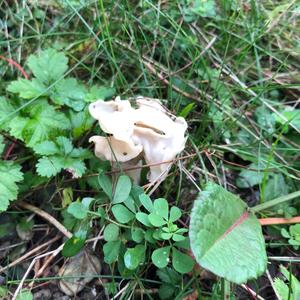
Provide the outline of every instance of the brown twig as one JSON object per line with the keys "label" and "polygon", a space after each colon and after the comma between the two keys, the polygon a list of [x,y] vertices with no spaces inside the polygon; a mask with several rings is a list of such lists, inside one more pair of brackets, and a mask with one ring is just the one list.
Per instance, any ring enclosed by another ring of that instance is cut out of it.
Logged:
{"label": "brown twig", "polygon": [[300,216],[296,216],[298,217],[288,218],[265,218],[259,219],[259,221],[262,226],[271,225],[289,224],[300,223]]}
{"label": "brown twig", "polygon": [[37,260],[50,254],[53,254],[55,257],[62,249],[64,244],[63,244],[56,249],[40,255],[34,258],[30,264],[22,279],[17,288],[13,296],[12,300],[16,300],[17,297],[22,288],[25,281],[30,272],[34,265]]}
{"label": "brown twig", "polygon": [[1,273],[8,269],[17,265],[24,260],[40,250],[45,247],[54,242],[60,238],[62,237],[58,235],[59,236],[56,236],[50,240],[41,245],[38,246],[30,251],[26,253],[22,256],[12,262],[6,266],[0,269],[0,273]]}
{"label": "brown twig", "polygon": [[64,226],[53,217],[51,215],[37,207],[28,203],[22,201],[17,203],[18,206],[33,212],[40,216],[46,220],[54,226],[62,233],[67,237],[70,238],[72,237],[72,233],[67,230]]}

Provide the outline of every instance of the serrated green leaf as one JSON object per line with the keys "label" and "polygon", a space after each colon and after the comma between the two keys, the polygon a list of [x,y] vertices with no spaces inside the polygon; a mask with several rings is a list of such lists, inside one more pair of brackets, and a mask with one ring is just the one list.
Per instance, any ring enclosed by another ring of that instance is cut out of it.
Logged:
{"label": "serrated green leaf", "polygon": [[67,138],[63,136],[58,136],[56,140],[56,144],[57,144],[59,148],[61,153],[65,155],[67,155],[71,153],[73,151],[74,147],[70,139]]}
{"label": "serrated green leaf", "polygon": [[108,224],[105,228],[103,236],[104,236],[104,240],[108,242],[109,241],[114,241],[118,240],[119,234],[119,226],[116,225],[116,224],[110,223],[112,224]]}
{"label": "serrated green leaf", "polygon": [[163,268],[167,266],[169,261],[169,256],[171,247],[170,246],[166,246],[168,247],[165,247],[154,250],[151,256],[152,261],[155,266],[159,268]]}
{"label": "serrated green leaf", "polygon": [[108,87],[104,87],[92,86],[89,92],[86,96],[85,101],[91,103],[89,102],[94,102],[101,99],[103,100],[107,99],[111,99],[111,97],[115,94],[116,90],[113,88]]}
{"label": "serrated green leaf", "polygon": [[166,267],[166,268],[158,270],[157,271],[156,273],[160,280],[166,283],[168,283],[174,286],[181,282],[181,276],[172,268]]}
{"label": "serrated green leaf", "polygon": [[182,273],[182,274],[190,272],[192,270],[195,263],[193,259],[189,256],[179,251],[175,248],[172,248],[172,264],[174,268],[177,272]]}
{"label": "serrated green leaf", "polygon": [[[83,176],[86,170],[86,167],[84,162],[76,158],[69,157],[64,160],[64,169],[68,171],[68,172],[72,174],[73,178],[79,178]],[[83,157],[82,159],[84,159]]]}
{"label": "serrated green leaf", "polygon": [[91,128],[94,122],[93,118],[89,115],[88,109],[84,109],[84,111],[76,112],[72,111],[74,110],[69,110],[68,115],[69,119],[71,123],[71,128],[73,137],[76,139],[80,137],[87,131]]}
{"label": "serrated green leaf", "polygon": [[68,120],[63,113],[57,111],[50,105],[44,100],[40,100],[27,107],[23,114],[24,118],[19,116],[13,119],[9,124],[10,128],[10,133],[15,137],[24,141],[30,147],[34,147],[36,144],[46,140],[51,140],[51,137],[57,136],[57,133],[61,131],[70,127],[69,121]]}
{"label": "serrated green leaf", "polygon": [[128,176],[124,175],[120,175],[117,181],[117,182],[113,197],[112,203],[114,203],[115,204],[124,202],[129,196],[131,189],[132,185],[131,180]]}
{"label": "serrated green leaf", "polygon": [[158,292],[160,299],[168,299],[174,294],[175,290],[174,291],[174,286],[169,284],[162,284],[159,288]]}
{"label": "serrated green leaf", "polygon": [[59,52],[54,49],[49,48],[40,52],[38,55],[30,55],[28,61],[28,65],[31,70],[36,78],[41,82],[46,83],[44,84],[49,84],[61,78],[68,68],[68,58],[61,52]]}
{"label": "serrated green leaf", "polygon": [[275,278],[274,282],[274,286],[276,290],[282,299],[283,300],[296,300],[300,299],[300,283],[298,279],[283,266],[281,264],[280,269],[281,273],[283,274],[286,279],[288,283],[288,284],[284,283],[284,281],[278,278]]}
{"label": "serrated green leaf", "polygon": [[235,283],[240,284],[259,276],[265,271],[267,260],[264,240],[260,224],[254,215],[248,212],[245,203],[238,197],[227,191],[223,188],[213,183],[209,183],[196,201],[192,210],[189,232],[191,245],[191,249],[198,263],[204,268],[209,270],[217,275]]}
{"label": "serrated green leaf", "polygon": [[57,146],[54,142],[50,141],[44,141],[44,142],[37,144],[33,147],[34,152],[41,155],[53,155],[59,153],[59,150]]}
{"label": "serrated green leaf", "polygon": [[187,4],[184,8],[184,20],[187,22],[191,22],[195,20],[198,16],[205,17],[216,17],[215,0],[209,0],[205,1],[199,0],[187,0]]}
{"label": "serrated green leaf", "polygon": [[120,204],[117,204],[112,207],[112,212],[117,221],[123,224],[127,223],[132,220],[134,219],[135,215],[124,206]]}
{"label": "serrated green leaf", "polygon": [[0,97],[0,129],[8,131],[9,129],[9,124],[13,117],[13,115],[12,115],[15,110],[12,104],[7,101],[4,97]]}
{"label": "serrated green leaf", "polygon": [[16,81],[12,81],[7,87],[7,91],[18,94],[21,98],[28,99],[30,99],[41,96],[46,95],[46,90],[47,90],[46,86],[36,79],[29,80],[25,79],[20,79]]}
{"label": "serrated green leaf", "polygon": [[8,208],[9,202],[17,199],[18,189],[17,183],[23,180],[23,174],[21,171],[21,166],[13,162],[9,161],[4,161],[0,160],[0,212],[4,211]]}
{"label": "serrated green leaf", "polygon": [[37,165],[36,164],[37,173],[41,176],[47,177],[49,178],[56,175],[57,174],[62,170],[64,165],[63,160],[62,158],[52,157],[44,157],[39,159]]}
{"label": "serrated green leaf", "polygon": [[66,105],[70,107],[76,111],[82,111],[84,108],[86,104],[84,101],[87,92],[85,88],[82,84],[79,84],[75,78],[66,78],[68,79],[63,79],[58,83],[55,86],[52,90],[51,93],[50,97],[53,102],[59,105]]}
{"label": "serrated green leaf", "polygon": [[273,114],[264,106],[259,106],[255,111],[255,116],[259,125],[261,126],[259,127],[263,129],[269,134],[270,134],[274,133],[275,129],[275,119]]}
{"label": "serrated green leaf", "polygon": [[128,248],[124,255],[124,263],[127,269],[128,268],[130,270],[134,270],[144,261],[145,251],[146,249],[144,245],[137,245],[136,247],[132,248]]}
{"label": "serrated green leaf", "polygon": [[[37,165],[36,164],[38,174],[42,176],[49,177],[54,176],[59,173],[63,168],[72,174],[74,178],[80,177],[85,173],[86,167],[83,160],[89,157],[89,153],[87,150],[80,148],[75,148],[70,140],[65,137],[57,137],[56,143],[48,141],[43,142],[35,146],[34,149],[38,153],[45,155],[39,159]],[[47,149],[47,145],[50,147]]]}

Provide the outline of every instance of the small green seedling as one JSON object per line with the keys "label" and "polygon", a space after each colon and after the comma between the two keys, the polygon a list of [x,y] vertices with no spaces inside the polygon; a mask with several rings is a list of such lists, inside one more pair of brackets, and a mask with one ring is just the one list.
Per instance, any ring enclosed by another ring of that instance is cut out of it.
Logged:
{"label": "small green seedling", "polygon": [[281,231],[282,236],[289,239],[288,241],[290,245],[292,245],[295,250],[298,250],[300,245],[300,224],[296,224],[289,227],[289,231],[283,228]]}

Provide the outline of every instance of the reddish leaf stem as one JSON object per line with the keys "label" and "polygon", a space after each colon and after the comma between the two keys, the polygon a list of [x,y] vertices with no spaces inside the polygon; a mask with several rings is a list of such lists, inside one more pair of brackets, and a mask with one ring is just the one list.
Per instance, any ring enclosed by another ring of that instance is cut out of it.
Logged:
{"label": "reddish leaf stem", "polygon": [[296,216],[298,217],[288,218],[290,219],[282,218],[265,218],[259,219],[260,224],[263,226],[270,225],[274,225],[287,224],[300,223],[300,216]]}
{"label": "reddish leaf stem", "polygon": [[11,65],[15,67],[21,72],[24,77],[24,78],[28,80],[29,78],[28,74],[25,71],[18,63],[13,60],[9,58],[6,58],[0,55],[0,59],[4,60],[10,64]]}

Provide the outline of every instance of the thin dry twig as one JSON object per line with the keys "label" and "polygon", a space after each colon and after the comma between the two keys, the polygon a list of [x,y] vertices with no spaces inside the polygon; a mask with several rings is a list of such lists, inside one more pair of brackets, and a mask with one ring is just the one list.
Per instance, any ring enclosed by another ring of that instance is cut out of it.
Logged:
{"label": "thin dry twig", "polygon": [[54,226],[62,233],[67,237],[70,238],[72,237],[72,233],[67,230],[64,226],[53,217],[51,215],[37,207],[28,203],[22,201],[17,203],[18,206],[33,212],[40,216],[46,220]]}
{"label": "thin dry twig", "polygon": [[0,269],[0,273],[1,273],[8,269],[17,265],[35,253],[47,246],[54,242],[60,238],[60,236],[57,236],[55,237],[41,245],[37,246],[37,247],[26,253],[22,256],[12,262],[6,266]]}
{"label": "thin dry twig", "polygon": [[268,278],[271,285],[276,296],[278,300],[282,300],[282,299],[278,293],[274,285],[273,280],[270,274],[268,269],[267,268],[266,273]]}
{"label": "thin dry twig", "polygon": [[22,288],[25,281],[30,272],[34,265],[37,260],[44,257],[50,255],[48,254],[53,254],[54,257],[61,251],[64,245],[63,243],[61,246],[60,246],[56,249],[52,251],[42,254],[38,256],[33,259],[24,275],[15,292],[13,296],[12,300],[16,300],[17,297]]}
{"label": "thin dry twig", "polygon": [[244,284],[243,284],[240,286],[244,289],[254,297],[257,299],[261,300],[265,300],[265,298],[264,298],[259,295],[246,285]]}

